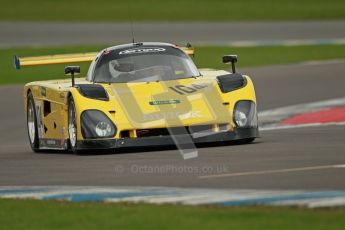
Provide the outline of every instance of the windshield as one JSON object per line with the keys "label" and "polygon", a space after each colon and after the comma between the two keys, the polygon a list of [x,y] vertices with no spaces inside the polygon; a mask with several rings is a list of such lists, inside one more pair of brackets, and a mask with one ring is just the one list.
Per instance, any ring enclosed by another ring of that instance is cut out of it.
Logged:
{"label": "windshield", "polygon": [[116,50],[111,51],[102,55],[96,66],[94,74],[94,82],[118,83],[135,82],[146,82],[172,80],[193,77],[199,76],[200,75],[196,67],[190,57],[181,50],[170,46],[149,47],[145,46],[141,46],[141,47]]}

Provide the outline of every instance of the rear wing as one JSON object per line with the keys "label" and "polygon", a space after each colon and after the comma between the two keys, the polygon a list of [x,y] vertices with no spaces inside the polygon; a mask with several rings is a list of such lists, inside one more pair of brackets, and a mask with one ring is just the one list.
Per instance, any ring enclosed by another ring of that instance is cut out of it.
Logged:
{"label": "rear wing", "polygon": [[[66,54],[58,55],[43,56],[29,57],[22,57],[14,56],[14,67],[19,70],[21,67],[34,66],[45,65],[60,64],[73,63],[88,62],[92,62],[96,56],[97,56],[98,52],[89,52],[87,53]],[[182,50],[187,54],[191,56],[194,56],[194,48],[190,46],[191,47],[178,47]]]}
{"label": "rear wing", "polygon": [[22,57],[14,56],[14,66],[16,69],[20,69],[21,67],[32,66],[44,65],[59,64],[71,63],[82,62],[91,62],[95,58],[98,53],[99,52],[92,52],[88,53],[69,54],[61,55],[40,56],[34,57]]}

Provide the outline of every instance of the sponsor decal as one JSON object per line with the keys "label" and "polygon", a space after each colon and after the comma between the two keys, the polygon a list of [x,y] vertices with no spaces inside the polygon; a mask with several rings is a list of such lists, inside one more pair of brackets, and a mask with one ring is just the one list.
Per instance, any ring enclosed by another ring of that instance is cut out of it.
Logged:
{"label": "sponsor decal", "polygon": [[171,100],[155,101],[150,101],[149,104],[154,106],[159,105],[174,104],[179,104],[180,102],[180,100],[175,99],[171,99]]}
{"label": "sponsor decal", "polygon": [[56,141],[54,140],[48,139],[47,141],[46,139],[46,144],[49,145],[56,145]]}
{"label": "sponsor decal", "polygon": [[187,86],[183,85],[177,85],[172,87],[168,87],[172,90],[181,95],[194,93],[201,89],[205,88],[209,85],[205,84],[192,84]]}
{"label": "sponsor decal", "polygon": [[119,55],[126,55],[140,53],[146,53],[159,52],[163,52],[167,49],[159,47],[158,47],[145,47],[141,48],[135,48],[121,51],[120,53],[119,51]]}

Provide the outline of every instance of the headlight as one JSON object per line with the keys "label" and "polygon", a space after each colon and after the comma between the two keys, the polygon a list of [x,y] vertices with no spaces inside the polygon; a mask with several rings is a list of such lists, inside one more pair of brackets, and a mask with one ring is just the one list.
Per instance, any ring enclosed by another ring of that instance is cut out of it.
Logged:
{"label": "headlight", "polygon": [[100,137],[104,137],[109,136],[112,132],[112,128],[110,124],[106,122],[102,121],[100,122],[96,125],[95,130],[96,134]]}
{"label": "headlight", "polygon": [[248,120],[247,116],[244,112],[240,111],[236,110],[238,111],[235,111],[235,121],[238,126],[242,127],[246,126]]}
{"label": "headlight", "polygon": [[258,126],[256,104],[252,101],[243,100],[236,103],[233,116],[234,121],[237,126],[241,128],[254,128]]}
{"label": "headlight", "polygon": [[116,127],[112,122],[103,112],[96,110],[87,110],[82,113],[81,118],[81,128],[82,134],[84,138],[107,138],[115,136],[116,132]]}

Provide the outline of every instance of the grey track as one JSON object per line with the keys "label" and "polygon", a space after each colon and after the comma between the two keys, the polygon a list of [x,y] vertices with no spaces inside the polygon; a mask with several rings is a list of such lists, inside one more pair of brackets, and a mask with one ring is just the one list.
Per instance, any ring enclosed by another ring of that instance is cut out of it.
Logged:
{"label": "grey track", "polygon": [[[317,166],[324,165],[345,164],[345,126],[330,126],[268,131],[262,132],[262,137],[253,144],[236,146],[222,146],[203,148],[199,149],[199,157],[195,159],[184,161],[177,150],[140,151],[127,153],[113,154],[99,154],[95,152],[91,154],[80,156],[69,153],[54,152],[37,154],[31,152],[27,138],[23,108],[21,86],[5,86],[0,88],[0,102],[1,106],[0,121],[0,185],[101,185],[164,186],[191,187],[264,189],[345,189],[344,168],[337,168],[318,170],[259,175],[201,179],[197,176],[208,174],[203,169],[210,170],[210,173],[231,173]],[[301,103],[340,97],[344,97],[345,71],[344,62],[313,65],[309,64],[303,64],[245,69],[239,71],[252,75],[256,88],[260,110]],[[161,172],[168,167],[176,169],[168,173]],[[139,173],[139,168],[146,172]],[[185,172],[179,172],[182,168]]]}
{"label": "grey track", "polygon": [[[179,43],[189,41],[193,43],[216,44],[227,44],[233,42],[244,41],[282,42],[292,40],[300,40],[345,39],[345,21],[328,21],[322,22],[314,21],[312,22],[204,22],[196,22],[192,23],[188,22],[174,23],[134,23],[134,33],[137,41],[163,41],[175,43]],[[131,42],[130,23],[66,23],[22,22],[0,22],[0,47],[30,46],[35,45],[41,46],[46,45],[71,45],[94,44],[114,44],[126,42]]]}

